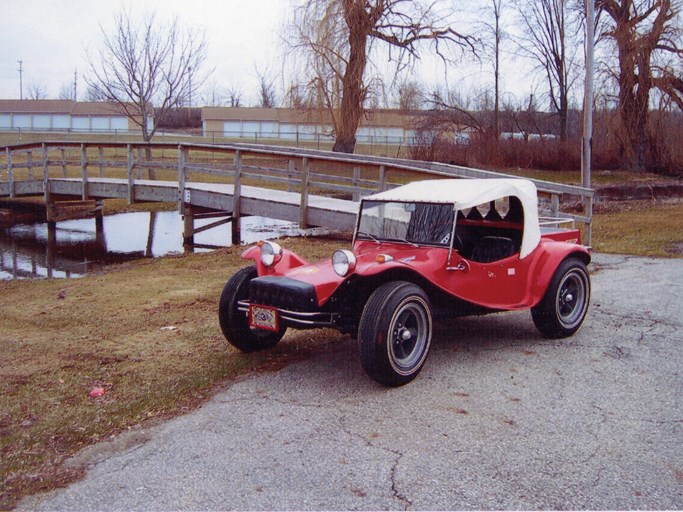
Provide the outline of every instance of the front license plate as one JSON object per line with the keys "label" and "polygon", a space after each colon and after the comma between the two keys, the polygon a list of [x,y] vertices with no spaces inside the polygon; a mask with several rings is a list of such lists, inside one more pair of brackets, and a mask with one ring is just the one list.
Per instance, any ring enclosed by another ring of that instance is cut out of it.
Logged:
{"label": "front license plate", "polygon": [[249,310],[249,319],[251,327],[273,331],[279,331],[279,317],[277,309],[265,306],[250,305]]}

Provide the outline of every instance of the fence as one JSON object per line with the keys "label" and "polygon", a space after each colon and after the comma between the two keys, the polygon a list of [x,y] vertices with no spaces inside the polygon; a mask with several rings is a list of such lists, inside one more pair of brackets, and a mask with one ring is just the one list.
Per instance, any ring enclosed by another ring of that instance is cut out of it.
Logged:
{"label": "fence", "polygon": [[[126,193],[117,187],[117,194],[131,202],[136,201],[134,186],[146,171],[149,178],[172,180],[178,184],[180,195],[178,202],[180,209],[184,206],[185,190],[190,182],[233,185],[235,211],[239,214],[240,186],[250,184],[269,189],[299,193],[301,197],[300,212],[302,224],[306,224],[307,207],[311,194],[355,200],[374,191],[383,190],[414,180],[432,177],[487,178],[511,177],[500,173],[446,164],[364,155],[335,153],[310,149],[247,144],[208,145],[204,144],[65,142],[42,142],[1,148],[0,169],[6,169],[0,178],[0,195],[11,196],[47,193],[49,177],[68,177],[81,179],[84,200],[88,194],[88,180],[93,177],[107,177],[123,179],[127,185]],[[590,245],[593,193],[591,189],[532,179],[538,188],[540,213],[553,217],[564,216],[584,225],[584,240]],[[560,212],[563,204],[583,204],[582,213]]]}

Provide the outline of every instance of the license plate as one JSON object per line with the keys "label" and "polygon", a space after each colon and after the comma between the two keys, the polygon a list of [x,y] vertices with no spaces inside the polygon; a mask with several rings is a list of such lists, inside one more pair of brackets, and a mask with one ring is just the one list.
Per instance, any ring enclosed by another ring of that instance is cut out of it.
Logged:
{"label": "license plate", "polygon": [[279,317],[277,309],[265,306],[250,305],[249,310],[249,319],[251,327],[273,331],[279,331]]}

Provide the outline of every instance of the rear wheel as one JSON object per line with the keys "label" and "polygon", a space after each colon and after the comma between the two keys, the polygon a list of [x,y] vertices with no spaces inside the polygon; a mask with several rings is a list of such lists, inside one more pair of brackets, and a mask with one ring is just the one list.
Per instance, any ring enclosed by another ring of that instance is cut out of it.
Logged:
{"label": "rear wheel", "polygon": [[243,352],[252,352],[272,348],[279,342],[286,332],[286,326],[276,332],[260,329],[250,328],[248,317],[243,311],[238,311],[238,301],[248,298],[249,288],[249,282],[258,275],[256,267],[252,266],[241,269],[227,281],[220,298],[219,307],[219,322],[223,333],[228,342]]}
{"label": "rear wheel", "polygon": [[559,338],[571,336],[580,328],[584,320],[588,309],[590,298],[590,278],[585,264],[581,260],[574,258],[568,258],[559,265],[541,302],[532,309],[532,318],[537,329],[546,336],[553,338]]}
{"label": "rear wheel", "polygon": [[412,381],[422,369],[430,349],[432,333],[432,318],[430,302],[424,291],[418,286],[412,283],[400,281],[387,282],[375,290],[366,303],[360,321],[358,340],[361,363],[367,374],[378,382],[390,386],[400,386]]}

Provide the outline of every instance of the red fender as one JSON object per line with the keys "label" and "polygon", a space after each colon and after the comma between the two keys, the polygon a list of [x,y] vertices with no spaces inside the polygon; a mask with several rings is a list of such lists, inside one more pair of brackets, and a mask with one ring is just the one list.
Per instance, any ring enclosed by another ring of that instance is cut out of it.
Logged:
{"label": "red fender", "polygon": [[542,241],[541,245],[538,249],[541,253],[534,263],[529,276],[530,281],[528,288],[530,292],[530,298],[529,305],[532,307],[538,304],[543,297],[559,265],[568,257],[576,257],[581,260],[587,265],[591,260],[591,254],[585,246],[577,245],[569,245],[563,242],[549,241]]}
{"label": "red fender", "polygon": [[249,260],[253,260],[256,264],[258,276],[269,275],[282,275],[289,270],[308,264],[308,262],[290,250],[283,249],[282,255],[279,261],[270,267],[266,267],[261,260],[261,249],[257,244],[246,249],[241,255],[242,259]]}

